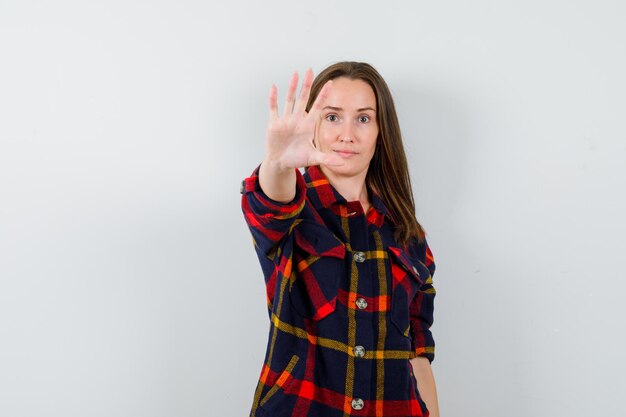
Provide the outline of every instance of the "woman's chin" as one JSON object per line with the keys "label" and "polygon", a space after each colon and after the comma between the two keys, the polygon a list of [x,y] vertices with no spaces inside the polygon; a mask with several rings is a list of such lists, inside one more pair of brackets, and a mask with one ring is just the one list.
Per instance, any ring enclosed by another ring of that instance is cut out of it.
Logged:
{"label": "woman's chin", "polygon": [[356,176],[363,172],[363,170],[367,170],[367,167],[358,167],[354,165],[351,161],[344,161],[344,164],[339,166],[322,166],[322,171],[328,176],[329,174],[336,177],[351,177]]}

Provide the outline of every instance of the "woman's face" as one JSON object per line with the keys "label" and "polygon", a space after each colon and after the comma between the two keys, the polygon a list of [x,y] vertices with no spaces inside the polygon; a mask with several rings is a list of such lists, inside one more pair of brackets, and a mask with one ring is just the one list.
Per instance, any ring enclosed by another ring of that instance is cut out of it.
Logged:
{"label": "woman's face", "polygon": [[334,153],[343,158],[345,164],[341,166],[323,166],[323,171],[329,172],[337,176],[353,176],[366,173],[376,148],[376,144],[379,131],[376,114],[377,108],[375,95],[371,86],[362,80],[340,77],[333,80],[332,88],[323,105],[320,122],[317,127],[315,142],[318,149],[323,152]]}

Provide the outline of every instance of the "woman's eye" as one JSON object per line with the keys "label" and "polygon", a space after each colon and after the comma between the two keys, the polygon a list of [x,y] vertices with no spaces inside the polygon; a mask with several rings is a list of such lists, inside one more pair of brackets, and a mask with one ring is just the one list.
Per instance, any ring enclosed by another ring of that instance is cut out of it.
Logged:
{"label": "woman's eye", "polygon": [[331,114],[330,114],[326,116],[326,119],[331,122],[333,122],[337,121],[337,115]]}
{"label": "woman's eye", "polygon": [[370,121],[370,120],[369,116],[363,116],[359,117],[359,122],[364,123],[366,123]]}

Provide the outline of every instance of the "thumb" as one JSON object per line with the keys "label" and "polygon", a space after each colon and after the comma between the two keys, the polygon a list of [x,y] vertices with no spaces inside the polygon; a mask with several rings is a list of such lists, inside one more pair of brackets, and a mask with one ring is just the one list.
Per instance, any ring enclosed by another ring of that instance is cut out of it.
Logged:
{"label": "thumb", "polygon": [[333,154],[319,151],[315,151],[311,158],[316,162],[311,165],[317,165],[322,164],[320,165],[335,166],[340,166],[344,165],[344,160],[340,156]]}

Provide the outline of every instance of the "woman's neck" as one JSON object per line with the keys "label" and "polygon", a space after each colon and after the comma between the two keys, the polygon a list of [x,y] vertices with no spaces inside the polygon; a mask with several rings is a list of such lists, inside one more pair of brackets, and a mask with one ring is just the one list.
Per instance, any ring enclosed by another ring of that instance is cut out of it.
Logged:
{"label": "woman's neck", "polygon": [[366,179],[367,171],[353,176],[344,176],[336,175],[320,167],[330,183],[347,201],[359,201],[366,213],[371,204],[365,180]]}

